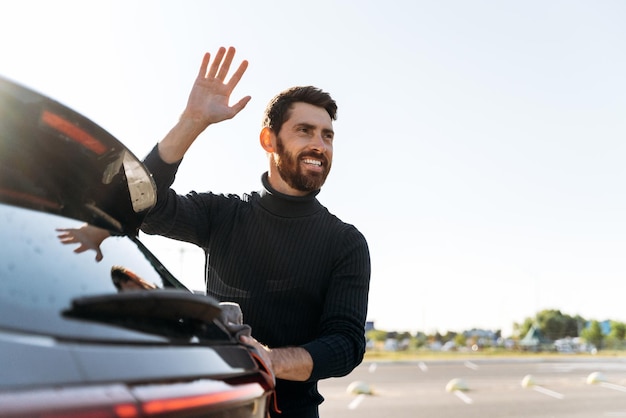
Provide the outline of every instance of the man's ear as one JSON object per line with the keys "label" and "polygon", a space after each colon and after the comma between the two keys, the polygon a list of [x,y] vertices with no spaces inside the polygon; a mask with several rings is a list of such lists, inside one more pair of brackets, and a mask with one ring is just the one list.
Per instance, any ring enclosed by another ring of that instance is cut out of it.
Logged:
{"label": "man's ear", "polygon": [[271,153],[275,152],[274,141],[274,134],[272,130],[267,127],[263,127],[260,133],[260,141],[261,145],[266,152]]}

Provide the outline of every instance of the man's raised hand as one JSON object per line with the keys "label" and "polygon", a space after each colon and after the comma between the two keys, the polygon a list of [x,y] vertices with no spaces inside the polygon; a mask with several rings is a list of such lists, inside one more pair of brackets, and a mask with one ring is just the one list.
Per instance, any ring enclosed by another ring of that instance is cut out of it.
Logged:
{"label": "man's raised hand", "polygon": [[235,55],[235,47],[228,48],[220,47],[211,63],[211,53],[205,53],[198,75],[194,83],[188,99],[187,105],[180,119],[186,119],[201,124],[201,129],[205,129],[208,125],[232,118],[242,110],[250,100],[250,96],[245,96],[232,106],[229,105],[230,95],[247,69],[248,62],[244,59],[227,82],[226,79]]}

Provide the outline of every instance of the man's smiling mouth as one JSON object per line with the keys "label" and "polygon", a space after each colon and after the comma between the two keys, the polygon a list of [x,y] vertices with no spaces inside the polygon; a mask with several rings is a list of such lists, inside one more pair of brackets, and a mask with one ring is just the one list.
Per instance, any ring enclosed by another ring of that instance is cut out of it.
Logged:
{"label": "man's smiling mouth", "polygon": [[309,158],[306,158],[302,161],[306,164],[308,164],[320,167],[322,166],[322,162],[321,161]]}

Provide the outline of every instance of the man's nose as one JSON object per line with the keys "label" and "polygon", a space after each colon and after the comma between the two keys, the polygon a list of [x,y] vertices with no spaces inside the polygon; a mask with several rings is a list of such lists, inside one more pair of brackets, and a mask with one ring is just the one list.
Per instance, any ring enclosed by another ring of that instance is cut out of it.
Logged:
{"label": "man's nose", "polygon": [[323,137],[322,133],[316,133],[312,138],[311,143],[311,147],[316,150],[320,152],[324,152],[327,148],[327,144]]}

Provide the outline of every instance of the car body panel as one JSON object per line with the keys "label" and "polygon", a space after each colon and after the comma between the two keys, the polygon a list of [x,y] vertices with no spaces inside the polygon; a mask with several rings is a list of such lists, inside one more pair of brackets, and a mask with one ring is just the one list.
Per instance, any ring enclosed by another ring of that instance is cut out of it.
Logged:
{"label": "car body panel", "polygon": [[73,385],[115,381],[140,382],[181,378],[194,379],[206,376],[211,376],[223,378],[239,376],[256,367],[247,350],[239,346],[228,347],[227,357],[222,355],[223,350],[200,345],[172,346],[168,344],[137,346],[122,344],[91,344],[61,341],[53,338],[0,331],[0,353],[4,353],[0,390],[22,387],[34,388],[50,385]]}
{"label": "car body panel", "polygon": [[[0,417],[183,416],[265,418],[274,388],[273,378],[251,347],[241,344],[222,316],[219,300],[191,292],[140,242],[139,227],[156,200],[155,184],[143,164],[118,140],[89,119],[53,100],[0,76],[0,360]],[[92,251],[80,252],[60,242],[58,230],[75,230],[85,223],[108,230],[112,236],[99,245],[105,258],[97,262]],[[126,279],[140,287],[121,286]]]}
{"label": "car body panel", "polygon": [[136,157],[114,137],[95,123],[60,103],[10,81],[0,76],[0,196],[3,200],[22,206],[64,215],[110,229],[115,229],[129,233],[135,233],[147,211],[153,206],[156,200],[155,188],[150,174]]}

